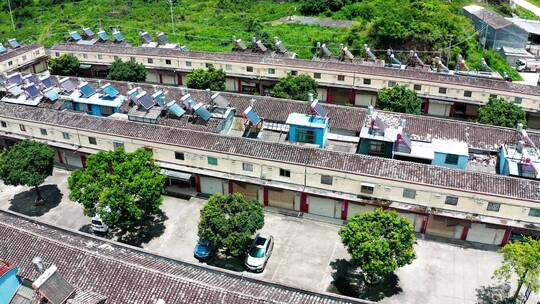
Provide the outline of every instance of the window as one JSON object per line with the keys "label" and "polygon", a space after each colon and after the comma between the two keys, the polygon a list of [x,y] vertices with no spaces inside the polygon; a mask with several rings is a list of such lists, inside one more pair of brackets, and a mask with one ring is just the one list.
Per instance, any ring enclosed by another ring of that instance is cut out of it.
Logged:
{"label": "window", "polygon": [[21,131],[24,132],[26,132],[26,129],[24,125],[20,124],[19,126]]}
{"label": "window", "polygon": [[371,79],[364,78],[363,80],[363,84],[368,85],[372,84],[371,83]]}
{"label": "window", "polygon": [[464,97],[472,97],[472,92],[470,91],[465,90],[464,93]]}
{"label": "window", "polygon": [[101,59],[99,60],[103,59],[102,56],[102,54],[99,54],[97,55],[98,59]]}
{"label": "window", "polygon": [[175,152],[175,159],[180,160],[185,160],[185,154],[182,152]]}
{"label": "window", "polygon": [[166,59],[165,62],[167,65],[171,65],[171,60],[170,59]]}
{"label": "window", "polygon": [[101,106],[101,111],[103,115],[109,115],[113,114],[113,107],[107,106]]}
{"label": "window", "polygon": [[97,145],[97,141],[95,137],[88,137],[88,139],[89,143],[93,145]]}
{"label": "window", "polygon": [[338,75],[337,78],[338,81],[344,81],[345,80],[345,76],[343,75]]}
{"label": "window", "polygon": [[417,84],[413,84],[415,85],[413,87],[415,91],[421,91],[421,85]]}
{"label": "window", "polygon": [[11,62],[10,60],[8,63],[8,66],[12,66],[13,64],[12,60]]}
{"label": "window", "polygon": [[445,203],[446,204],[456,206],[458,202],[458,197],[452,196],[446,196]]}
{"label": "window", "polygon": [[130,57],[130,61],[135,62],[136,60],[136,58],[134,57]]}
{"label": "window", "polygon": [[490,202],[489,201],[487,208],[488,211],[493,211],[498,212],[500,208],[500,203]]}
{"label": "window", "polygon": [[282,169],[280,167],[280,173],[279,171],[280,176],[285,177],[290,177],[291,175],[291,174],[290,170]]}
{"label": "window", "polygon": [[115,60],[119,60],[119,57],[117,56],[113,56],[114,61]]}
{"label": "window", "polygon": [[41,135],[47,136],[46,135],[48,134],[46,129],[40,128],[40,131]]}
{"label": "window", "polygon": [[230,71],[232,70],[232,65],[230,64],[226,64],[225,66],[225,70]]}
{"label": "window", "polygon": [[1,127],[3,128],[7,128],[7,123],[5,121],[1,121],[0,124],[1,122]]}
{"label": "window", "polygon": [[294,76],[297,75],[298,75],[298,71],[294,70],[291,70],[290,74]]}
{"label": "window", "polygon": [[368,147],[368,154],[384,154],[385,147],[385,143],[384,142],[374,141],[370,141]]}
{"label": "window", "polygon": [[147,62],[150,64],[153,64],[153,58],[147,58]]}
{"label": "window", "polygon": [[314,73],[314,79],[321,79],[321,73]]}
{"label": "window", "polygon": [[192,66],[192,62],[190,61],[186,61],[186,65],[187,67],[191,67]]}
{"label": "window", "polygon": [[388,87],[392,87],[396,86],[396,82],[394,81],[388,81]]}
{"label": "window", "polygon": [[205,67],[208,68],[212,67],[214,65],[210,63],[205,63]]}
{"label": "window", "polygon": [[444,88],[440,87],[439,90],[439,94],[446,94],[447,92],[447,88]]}
{"label": "window", "polygon": [[514,99],[514,103],[519,104],[523,103],[522,102],[522,97],[515,97]]}
{"label": "window", "polygon": [[60,56],[60,53],[59,52],[55,52],[55,56],[58,57]]}
{"label": "window", "polygon": [[113,141],[113,146],[114,150],[123,149],[124,149],[124,143],[120,141]]}
{"label": "window", "polygon": [[208,164],[211,165],[218,165],[218,159],[214,157],[208,157],[207,160]]}
{"label": "window", "polygon": [[361,193],[368,194],[373,194],[374,190],[374,186],[373,185],[363,184],[361,186]]}
{"label": "window", "polygon": [[451,154],[447,154],[445,158],[445,164],[456,165],[458,164],[459,156],[457,155]]}
{"label": "window", "polygon": [[330,185],[334,184],[333,183],[333,177],[328,175],[322,175],[321,178],[321,184]]}
{"label": "window", "polygon": [[268,74],[275,74],[275,69],[273,68],[269,68],[268,70]]}
{"label": "window", "polygon": [[536,217],[540,217],[540,209],[534,208],[530,208],[529,212],[529,216]]}
{"label": "window", "polygon": [[247,171],[252,172],[253,170],[253,164],[249,163],[242,163],[242,165],[243,171]]}
{"label": "window", "polygon": [[247,72],[253,72],[253,67],[251,66],[247,66],[246,69]]}
{"label": "window", "polygon": [[83,52],[82,57],[86,59],[87,58],[87,54],[85,52],[84,54]]}
{"label": "window", "polygon": [[403,189],[403,197],[406,198],[415,199],[416,194],[416,190],[410,189]]}
{"label": "window", "polygon": [[71,139],[70,138],[70,134],[66,132],[61,133],[63,134],[63,138],[67,140]]}
{"label": "window", "polygon": [[297,141],[299,142],[310,143],[314,143],[315,138],[315,134],[314,131],[306,129],[297,129]]}
{"label": "window", "polygon": [[489,97],[489,99],[493,99],[497,98],[497,95],[495,94],[490,94]]}

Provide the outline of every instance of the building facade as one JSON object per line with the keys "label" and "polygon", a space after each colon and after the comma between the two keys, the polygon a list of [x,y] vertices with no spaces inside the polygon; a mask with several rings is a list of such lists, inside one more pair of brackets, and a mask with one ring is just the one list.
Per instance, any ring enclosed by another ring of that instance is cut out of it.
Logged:
{"label": "building facade", "polygon": [[25,73],[40,73],[47,70],[47,54],[43,46],[36,44],[32,44],[30,45],[22,45],[15,48],[9,47],[5,48],[5,52],[0,52],[0,73],[24,72]]}

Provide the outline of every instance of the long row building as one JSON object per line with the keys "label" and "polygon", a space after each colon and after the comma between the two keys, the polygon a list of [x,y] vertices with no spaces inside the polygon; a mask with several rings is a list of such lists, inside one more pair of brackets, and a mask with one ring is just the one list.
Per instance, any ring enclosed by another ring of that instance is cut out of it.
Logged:
{"label": "long row building", "polygon": [[140,148],[151,150],[155,159],[169,177],[168,191],[207,195],[218,193],[240,192],[266,206],[345,221],[355,214],[381,208],[396,210],[411,220],[417,232],[481,243],[499,245],[524,235],[538,236],[540,232],[540,177],[537,170],[540,133],[489,126],[446,119],[381,112],[375,110],[317,103],[317,99],[307,103],[259,96],[255,101],[248,95],[116,82],[70,78],[39,77],[35,75],[9,75],[0,104],[0,142],[4,147],[26,138],[45,142],[56,149],[56,163],[73,167],[84,167],[87,155],[101,151],[123,148],[129,151]]}

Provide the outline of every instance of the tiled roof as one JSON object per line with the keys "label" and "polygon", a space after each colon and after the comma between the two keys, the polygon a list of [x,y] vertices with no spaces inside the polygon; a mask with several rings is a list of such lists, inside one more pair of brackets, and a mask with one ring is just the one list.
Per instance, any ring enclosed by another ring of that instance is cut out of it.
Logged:
{"label": "tiled roof", "polygon": [[230,53],[190,52],[184,52],[172,49],[140,47],[136,48],[131,47],[109,46],[102,46],[98,44],[91,46],[85,46],[73,44],[59,44],[50,48],[54,51],[92,52],[122,54],[128,55],[155,56],[186,58],[215,61],[224,61],[224,60],[268,65],[294,67],[301,67],[309,69],[315,69],[330,70],[338,72],[343,71],[396,78],[425,81],[448,84],[485,88],[540,96],[540,87],[519,84],[498,80],[444,74],[417,70],[396,69],[383,67],[342,63],[282,58],[275,58],[253,55]]}
{"label": "tiled roof", "polygon": [[315,293],[247,277],[210,267],[197,265],[157,256],[132,247],[39,223],[4,211],[0,211],[0,258],[20,266],[20,275],[33,281],[39,276],[31,262],[33,257],[39,256],[48,264],[54,264],[65,279],[76,287],[86,291],[95,292],[107,297],[107,303],[115,304],[144,303],[153,303],[162,298],[167,303],[182,304],[225,303],[229,304],[244,303],[338,304],[343,303],[369,303],[365,301],[332,295]]}
{"label": "tiled roof", "polygon": [[411,182],[463,191],[535,201],[540,201],[540,182],[532,180],[447,168],[356,154],[343,153],[304,147],[289,144],[265,142],[253,139],[226,136],[184,129],[180,132],[177,128],[104,118],[73,112],[60,112],[55,110],[10,104],[0,103],[0,116],[26,121],[62,126],[123,137],[137,138],[146,141],[242,156],[333,170],[406,182]]}
{"label": "tiled roof", "polygon": [[[21,45],[19,48],[13,49],[10,47],[6,47],[8,51],[7,53],[1,54],[0,55],[0,62],[2,62],[9,59],[23,54],[28,52],[39,48],[43,46],[36,44],[31,44],[29,45]],[[45,53],[41,55],[45,56]]]}

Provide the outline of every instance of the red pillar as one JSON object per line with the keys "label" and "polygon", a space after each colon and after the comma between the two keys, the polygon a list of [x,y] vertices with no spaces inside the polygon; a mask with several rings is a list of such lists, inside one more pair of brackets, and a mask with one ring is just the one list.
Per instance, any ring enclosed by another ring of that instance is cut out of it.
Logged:
{"label": "red pillar", "polygon": [[233,185],[233,181],[229,180],[228,183],[228,191],[229,193],[233,193],[234,192]]}
{"label": "red pillar", "polygon": [[509,241],[511,235],[512,229],[511,227],[508,227],[505,232],[505,233],[501,242],[501,246],[502,246],[506,245]]}
{"label": "red pillar", "polygon": [[237,91],[241,93],[242,91],[242,81],[238,76],[237,78]]}
{"label": "red pillar", "polygon": [[182,76],[180,73],[177,73],[177,81],[179,86],[182,86],[183,85]]}
{"label": "red pillar", "polygon": [[201,187],[200,176],[196,175],[195,178],[195,188],[197,192],[201,192]]}
{"label": "red pillar", "polygon": [[301,193],[300,210],[301,212],[308,213],[309,211],[309,207],[307,201],[307,194],[303,192]]}
{"label": "red pillar", "polygon": [[423,218],[421,227],[420,232],[420,233],[425,234],[427,230],[428,223],[429,217],[428,215],[424,215]]}
{"label": "red pillar", "polygon": [[84,170],[86,167],[86,156],[84,155],[82,155],[80,156],[83,168]]}
{"label": "red pillar", "polygon": [[355,105],[356,97],[356,91],[355,89],[351,89],[349,96],[349,100],[352,105]]}
{"label": "red pillar", "polygon": [[268,206],[269,204],[269,192],[267,187],[263,187],[263,202],[265,206]]}
{"label": "red pillar", "polygon": [[161,72],[159,74],[159,80],[160,84],[163,84],[163,76]]}
{"label": "red pillar", "polygon": [[460,239],[464,241],[467,239],[468,231],[469,231],[469,227],[465,226],[463,226],[462,234],[461,235]]}
{"label": "red pillar", "polygon": [[333,103],[333,99],[332,90],[329,86],[327,89],[327,103]]}
{"label": "red pillar", "polygon": [[259,95],[262,96],[263,96],[264,86],[263,87],[263,83],[261,80],[259,83]]}
{"label": "red pillar", "polygon": [[60,164],[64,164],[64,163],[60,149],[56,149],[56,150]]}
{"label": "red pillar", "polygon": [[35,64],[32,64],[32,68],[33,74],[36,74],[36,71]]}
{"label": "red pillar", "polygon": [[452,104],[450,108],[449,117],[453,117],[455,113],[455,103],[452,103]]}
{"label": "red pillar", "polygon": [[427,115],[429,111],[429,99],[425,99],[424,106],[424,114],[426,114]]}
{"label": "red pillar", "polygon": [[348,204],[350,203],[346,200],[343,200],[342,202],[341,215],[341,219],[343,220],[347,220]]}

